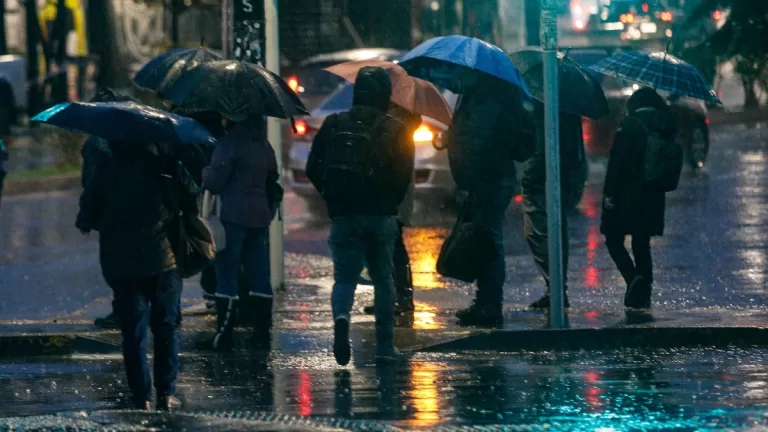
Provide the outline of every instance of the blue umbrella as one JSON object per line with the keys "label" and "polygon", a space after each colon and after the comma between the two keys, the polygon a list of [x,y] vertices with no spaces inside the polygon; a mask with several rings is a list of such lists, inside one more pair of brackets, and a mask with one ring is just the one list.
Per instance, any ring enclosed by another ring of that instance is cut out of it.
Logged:
{"label": "blue umbrella", "polygon": [[656,89],[710,102],[722,104],[709,83],[702,73],[693,66],[665,52],[626,51],[604,59],[590,67],[594,70],[607,75],[611,75],[652,87]]}
{"label": "blue umbrella", "polygon": [[31,121],[55,126],[74,131],[96,136],[108,140],[164,142],[174,144],[215,144],[215,140],[207,129],[195,120],[133,102],[86,103],[80,102],[69,102],[59,104],[36,115]]}
{"label": "blue umbrella", "polygon": [[465,79],[467,74],[481,73],[480,79],[486,79],[492,77],[513,85],[519,89],[524,96],[530,99],[531,95],[520,72],[504,51],[494,45],[475,38],[457,35],[433,38],[424,42],[406,54],[401,60],[399,64],[412,75],[426,80],[456,93],[462,93],[466,84]]}

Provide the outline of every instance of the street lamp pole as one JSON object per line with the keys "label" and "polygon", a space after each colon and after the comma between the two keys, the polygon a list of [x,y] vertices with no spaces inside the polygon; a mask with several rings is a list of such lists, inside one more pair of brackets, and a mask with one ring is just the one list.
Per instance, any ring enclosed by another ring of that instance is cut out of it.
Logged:
{"label": "street lamp pole", "polygon": [[[264,0],[265,24],[265,68],[280,76],[280,60],[278,19],[279,15],[278,0]],[[278,213],[279,217],[270,224],[269,244],[270,248],[270,274],[272,287],[276,289],[284,289],[284,231],[282,213],[282,208]],[[273,148],[277,158],[278,173],[282,176],[283,170],[281,120],[273,118],[267,118],[267,137]]]}
{"label": "street lamp pole", "polygon": [[542,0],[541,15],[541,44],[543,52],[544,83],[545,133],[546,179],[547,183],[546,204],[547,208],[548,230],[550,294],[550,323],[552,328],[559,329],[565,328],[562,237],[563,215],[561,193],[561,180],[559,142],[558,60],[557,56],[558,40],[557,17],[557,7],[556,0]]}

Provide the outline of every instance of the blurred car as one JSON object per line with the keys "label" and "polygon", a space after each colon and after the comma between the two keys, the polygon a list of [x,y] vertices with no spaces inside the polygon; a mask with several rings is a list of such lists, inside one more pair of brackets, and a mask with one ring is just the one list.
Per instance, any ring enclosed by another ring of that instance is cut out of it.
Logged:
{"label": "blurred car", "polygon": [[[319,195],[307,177],[305,170],[313,139],[325,119],[330,115],[347,111],[352,107],[354,86],[347,82],[339,88],[309,116],[296,118],[296,130],[292,135],[287,166],[288,170],[288,180],[293,191],[313,204],[319,200]],[[440,146],[441,133],[447,130],[447,126],[428,117],[423,117],[422,124],[414,133],[415,155],[415,190],[417,199],[441,200],[445,201],[453,199],[455,192],[455,184],[449,169],[447,152],[435,150],[435,145]],[[458,96],[446,91],[444,95],[450,106],[454,107]]]}
{"label": "blurred car", "polygon": [[343,79],[324,70],[325,68],[349,61],[374,60],[393,61],[399,59],[405,53],[394,49],[382,48],[366,48],[327,53],[311,57],[303,61],[295,68],[289,68],[283,76],[288,84],[297,94],[310,112],[316,108],[332,93],[340,86],[346,83]]}
{"label": "blurred car", "polygon": [[[610,76],[595,73],[602,85],[608,99],[610,112],[606,117],[597,121],[584,118],[582,123],[583,133],[587,154],[593,157],[608,157],[619,124],[626,114],[626,102],[639,85]],[[696,99],[661,93],[667,97],[673,114],[675,115],[678,127],[678,141],[685,151],[687,163],[694,169],[699,169],[704,167],[709,149],[709,127],[708,112],[704,102]],[[623,47],[593,47],[568,50],[567,56],[583,66],[587,67],[625,48]]]}
{"label": "blurred car", "polygon": [[672,24],[674,16],[673,12],[669,10],[658,0],[572,0],[570,4],[571,28],[576,31],[595,31],[616,32],[623,40],[655,39],[672,37]]}

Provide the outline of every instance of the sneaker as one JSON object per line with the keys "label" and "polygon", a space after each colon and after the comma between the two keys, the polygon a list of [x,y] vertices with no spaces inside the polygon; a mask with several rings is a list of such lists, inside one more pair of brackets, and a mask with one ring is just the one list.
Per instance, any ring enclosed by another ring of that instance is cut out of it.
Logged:
{"label": "sneaker", "polygon": [[176,410],[180,409],[182,404],[180,400],[174,396],[166,396],[158,398],[157,406],[156,407],[158,411],[169,411]]}
{"label": "sneaker", "polygon": [[376,358],[375,356],[377,362],[386,362],[395,361],[399,359],[402,353],[396,347],[392,347],[388,349],[384,349],[380,351],[377,348]]}
{"label": "sneaker", "polygon": [[94,325],[100,328],[105,329],[120,329],[120,323],[117,315],[113,312],[107,316],[102,318],[98,318],[94,321]]}
{"label": "sneaker", "polygon": [[[530,303],[529,308],[536,309],[550,309],[550,294],[546,294],[540,298],[531,304]],[[567,293],[564,293],[563,303],[565,308],[569,308],[570,306],[568,297]]]}
{"label": "sneaker", "polygon": [[459,320],[459,325],[466,326],[489,327],[497,327],[503,325],[503,316],[501,308],[501,305],[495,306],[481,305],[475,300],[472,305],[465,309],[459,311],[455,314]]}
{"label": "sneaker", "polygon": [[135,402],[132,407],[137,410],[146,411],[151,411],[152,409],[152,402],[150,401],[143,401],[139,402]]}
{"label": "sneaker", "polygon": [[652,289],[651,284],[647,282],[643,277],[637,276],[629,286],[625,294],[624,301],[624,306],[628,308],[641,309],[651,309],[651,299]]}
{"label": "sneaker", "polygon": [[351,350],[349,338],[349,328],[350,324],[348,318],[337,318],[334,323],[334,344],[333,348],[334,356],[338,364],[345,367],[349,362],[351,357]]}

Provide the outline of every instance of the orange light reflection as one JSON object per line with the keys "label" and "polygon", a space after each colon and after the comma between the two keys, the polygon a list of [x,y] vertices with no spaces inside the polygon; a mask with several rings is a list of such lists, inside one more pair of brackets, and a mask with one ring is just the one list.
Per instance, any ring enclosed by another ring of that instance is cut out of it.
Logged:
{"label": "orange light reflection", "polygon": [[415,411],[413,417],[415,420],[412,424],[419,427],[427,427],[435,425],[441,420],[439,415],[440,405],[437,383],[438,379],[438,374],[443,368],[441,364],[429,362],[411,362],[411,389],[408,394],[412,400],[413,408]]}

